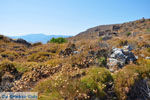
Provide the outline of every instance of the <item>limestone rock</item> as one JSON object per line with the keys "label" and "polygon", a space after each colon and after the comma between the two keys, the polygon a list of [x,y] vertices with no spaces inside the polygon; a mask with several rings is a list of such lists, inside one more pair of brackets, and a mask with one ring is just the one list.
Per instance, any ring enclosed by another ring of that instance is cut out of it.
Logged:
{"label": "limestone rock", "polygon": [[137,58],[135,56],[131,51],[132,51],[132,48],[128,45],[126,46],[125,46],[122,48],[113,48],[112,51],[111,55],[109,56],[107,64],[110,69],[112,70],[114,66],[118,66],[116,67],[121,68],[126,64],[128,64],[132,62],[132,63],[136,61]]}

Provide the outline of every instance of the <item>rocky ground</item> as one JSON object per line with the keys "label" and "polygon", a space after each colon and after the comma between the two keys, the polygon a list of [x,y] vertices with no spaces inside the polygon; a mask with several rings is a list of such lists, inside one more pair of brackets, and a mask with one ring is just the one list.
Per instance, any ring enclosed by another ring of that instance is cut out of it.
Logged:
{"label": "rocky ground", "polygon": [[14,40],[4,36],[0,35],[0,91],[3,92],[11,91],[15,92],[20,91],[37,91],[39,94],[39,99],[42,100],[149,100],[150,98],[150,44],[150,19],[142,19],[136,21],[120,24],[109,25],[99,26],[92,28],[73,37],[69,38],[67,43],[57,44],[59,43],[49,43],[45,44],[39,43],[32,44],[22,39]]}

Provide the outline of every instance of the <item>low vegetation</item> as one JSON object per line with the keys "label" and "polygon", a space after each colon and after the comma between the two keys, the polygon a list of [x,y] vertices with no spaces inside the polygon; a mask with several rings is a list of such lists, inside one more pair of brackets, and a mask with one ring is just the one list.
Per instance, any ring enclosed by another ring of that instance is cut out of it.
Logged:
{"label": "low vegetation", "polygon": [[18,58],[19,57],[18,53],[17,53],[13,51],[5,51],[1,53],[0,52],[1,57],[5,59],[7,59],[13,61],[13,60]]}
{"label": "low vegetation", "polygon": [[131,32],[128,32],[126,33],[127,37],[131,35]]}
{"label": "low vegetation", "polygon": [[34,53],[28,57],[28,61],[38,62],[42,62],[48,60],[52,58],[52,54],[51,53],[43,52],[37,52],[39,53]]}
{"label": "low vegetation", "polygon": [[72,100],[76,98],[79,98],[80,100],[84,99],[88,99],[92,98],[89,96],[92,95],[100,98],[103,99],[105,98],[106,94],[104,90],[105,90],[106,86],[105,84],[112,81],[113,80],[111,75],[109,71],[107,69],[103,68],[99,68],[93,67],[94,68],[90,68],[83,70],[82,69],[82,73],[84,73],[83,77],[81,77],[74,79],[68,77],[70,76],[65,74],[57,76],[57,78],[53,79],[48,79],[43,82],[41,82],[35,87],[33,91],[37,91],[41,94],[39,99],[42,100],[60,100],[66,98],[70,100]]}
{"label": "low vegetation", "polygon": [[64,38],[61,37],[57,38],[53,38],[48,42],[52,43],[56,43],[61,44],[62,43],[66,43],[68,41]]}
{"label": "low vegetation", "polygon": [[[129,65],[124,68],[118,72],[114,75],[115,86],[115,90],[117,94],[119,99],[122,100],[126,100],[130,91],[131,91],[131,87],[135,84],[135,82],[139,80],[144,79],[150,78],[150,60],[142,60],[142,59],[138,61],[138,65]],[[139,90],[135,90],[134,92],[138,91]]]}

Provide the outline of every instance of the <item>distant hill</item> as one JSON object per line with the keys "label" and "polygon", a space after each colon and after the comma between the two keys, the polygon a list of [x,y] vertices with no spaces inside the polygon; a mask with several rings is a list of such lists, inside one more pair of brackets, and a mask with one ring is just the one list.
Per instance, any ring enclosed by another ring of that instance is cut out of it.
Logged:
{"label": "distant hill", "polygon": [[38,42],[47,43],[47,40],[48,42],[51,38],[55,37],[53,38],[61,37],[65,37],[63,38],[69,37],[71,36],[61,35],[47,35],[40,33],[42,34],[32,34],[20,36],[7,36],[14,39],[16,39],[21,38],[29,42],[33,43]]}

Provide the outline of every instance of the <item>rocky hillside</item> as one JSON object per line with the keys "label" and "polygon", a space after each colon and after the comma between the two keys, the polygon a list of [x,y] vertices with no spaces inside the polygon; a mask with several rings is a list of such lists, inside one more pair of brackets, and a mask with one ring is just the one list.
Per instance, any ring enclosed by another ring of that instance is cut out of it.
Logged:
{"label": "rocky hillside", "polygon": [[141,32],[148,33],[149,30],[146,30],[150,28],[149,24],[150,19],[143,19],[145,18],[138,20],[125,23],[120,24],[104,25],[97,26],[89,29],[83,32],[82,32],[75,36],[70,38],[70,40],[77,41],[75,40],[90,39],[96,39],[100,37],[100,36],[107,35],[127,35],[128,31],[129,32],[134,34],[132,35],[137,34]]}
{"label": "rocky hillside", "polygon": [[38,92],[39,96],[39,100],[149,100],[150,98],[150,32],[150,19],[143,19],[135,21],[121,24],[107,25],[99,26],[92,28],[73,37],[67,38],[68,42],[62,43],[51,43],[43,44],[39,42],[33,44],[26,41],[22,39],[15,40],[2,35],[0,35],[0,92],[6,92],[11,91],[15,92],[32,91]]}

